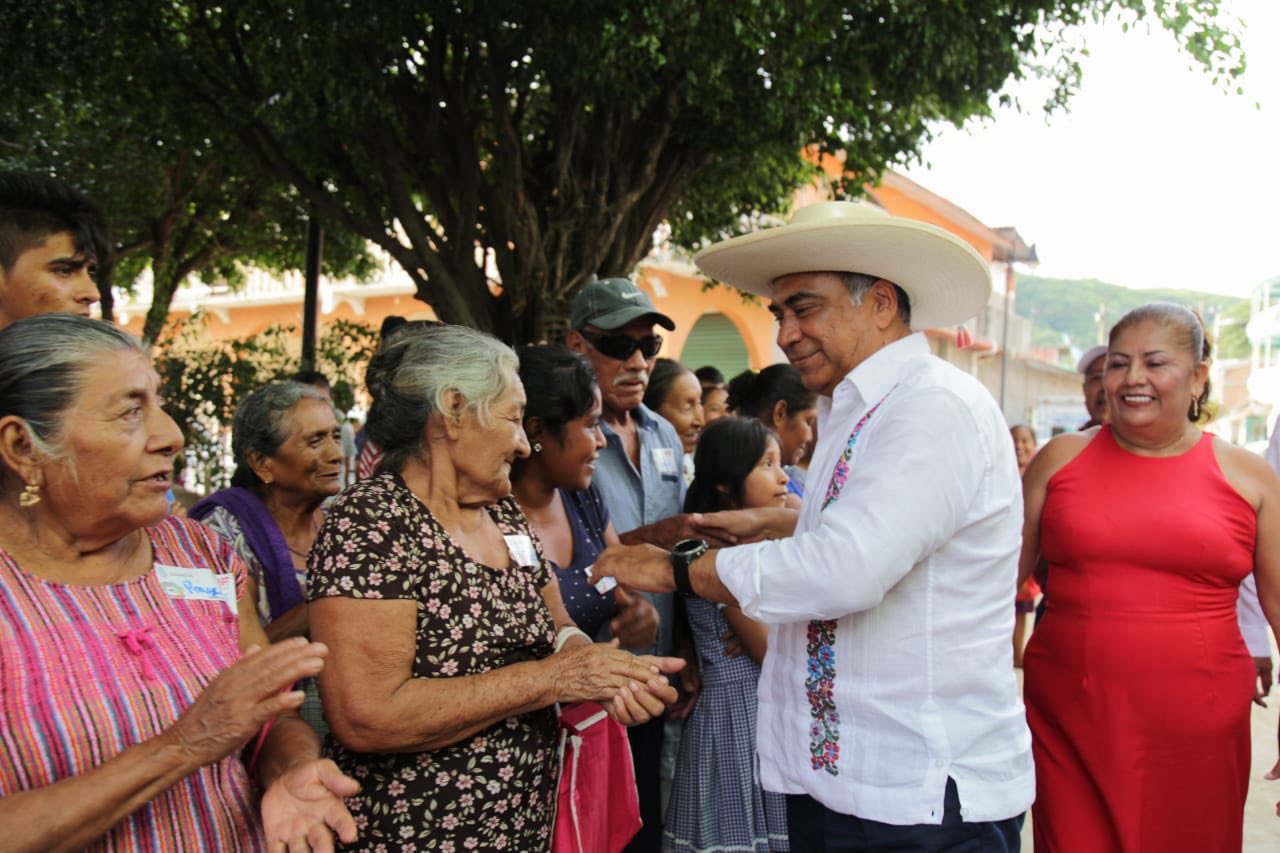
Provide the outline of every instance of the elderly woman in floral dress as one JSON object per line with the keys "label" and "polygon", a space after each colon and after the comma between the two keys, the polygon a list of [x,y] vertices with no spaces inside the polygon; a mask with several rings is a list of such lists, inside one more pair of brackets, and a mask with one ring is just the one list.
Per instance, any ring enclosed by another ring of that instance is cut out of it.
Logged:
{"label": "elderly woman in floral dress", "polygon": [[557,779],[555,703],[597,700],[625,723],[650,719],[676,698],[664,675],[683,665],[676,659],[632,656],[609,644],[594,644],[572,623],[561,601],[556,580],[511,492],[511,462],[530,453],[522,425],[524,400],[515,353],[495,339],[463,327],[440,326],[394,341],[375,357],[367,377],[376,401],[368,416],[369,435],[386,453],[379,473],[342,493],[326,519],[310,558],[311,635],[334,649],[320,689],[331,730],[329,748],[339,766],[361,781],[364,790],[349,801],[366,848],[541,851],[549,846]]}

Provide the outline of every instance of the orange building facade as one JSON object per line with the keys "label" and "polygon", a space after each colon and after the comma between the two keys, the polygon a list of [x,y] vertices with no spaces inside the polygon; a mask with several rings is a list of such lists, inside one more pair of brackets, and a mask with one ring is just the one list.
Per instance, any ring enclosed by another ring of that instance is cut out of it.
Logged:
{"label": "orange building facade", "polygon": [[[898,174],[889,171],[878,186],[868,188],[869,200],[892,214],[932,223],[953,233],[971,245],[991,266],[993,288],[988,310],[964,325],[973,342],[962,349],[957,346],[957,328],[925,330],[935,353],[979,377],[1002,403],[1011,422],[1029,420],[1032,402],[1011,404],[1004,399],[1005,371],[993,365],[993,358],[1001,355],[1001,341],[1007,341],[1010,353],[1030,351],[1030,323],[1014,316],[1005,290],[1012,286],[1014,264],[1035,257],[1012,228],[991,228],[953,203]],[[634,278],[652,296],[657,307],[675,321],[677,328],[667,335],[661,355],[680,360],[693,369],[711,363],[730,376],[745,368],[759,369],[783,359],[775,344],[775,325],[762,300],[746,297],[730,287],[709,284],[681,251],[660,247],[639,265]],[[300,335],[303,287],[300,273],[277,277],[256,271],[239,292],[193,284],[179,293],[170,310],[173,320],[198,311],[205,317],[205,333],[212,339],[244,338],[274,325],[294,325]],[[322,280],[320,287],[320,329],[338,319],[357,321],[377,328],[386,315],[399,315],[414,319],[435,319],[431,307],[415,298],[411,280],[387,259],[381,279],[371,283]],[[132,332],[139,333],[148,298],[145,282],[136,298],[122,294],[117,306],[117,319]],[[829,197],[826,188],[816,185],[797,192],[797,208]],[[829,176],[838,175],[839,163],[830,157],[822,163]],[[1069,373],[1055,381],[1065,389],[1079,380]]]}

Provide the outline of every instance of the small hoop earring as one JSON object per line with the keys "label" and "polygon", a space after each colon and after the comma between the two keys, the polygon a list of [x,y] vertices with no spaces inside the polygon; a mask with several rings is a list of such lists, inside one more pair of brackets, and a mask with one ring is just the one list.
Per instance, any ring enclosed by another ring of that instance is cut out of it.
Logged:
{"label": "small hoop earring", "polygon": [[38,504],[41,500],[41,496],[39,492],[39,487],[33,483],[26,484],[19,497],[19,505],[23,508],[29,508]]}
{"label": "small hoop earring", "polygon": [[532,447],[532,451],[535,453],[540,453],[542,450],[542,446],[539,442],[535,442]]}

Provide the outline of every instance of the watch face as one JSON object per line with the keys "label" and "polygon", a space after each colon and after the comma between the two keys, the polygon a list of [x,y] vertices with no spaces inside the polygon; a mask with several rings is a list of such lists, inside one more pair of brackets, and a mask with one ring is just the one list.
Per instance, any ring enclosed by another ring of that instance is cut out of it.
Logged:
{"label": "watch face", "polygon": [[706,544],[703,540],[687,539],[679,542],[674,546],[673,553],[683,555],[695,554],[701,550],[706,548]]}

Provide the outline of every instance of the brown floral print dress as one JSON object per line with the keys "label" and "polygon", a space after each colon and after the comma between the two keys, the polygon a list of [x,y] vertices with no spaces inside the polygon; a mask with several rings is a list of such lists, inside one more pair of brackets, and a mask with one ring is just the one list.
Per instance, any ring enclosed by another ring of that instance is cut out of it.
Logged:
{"label": "brown floral print dress", "polygon": [[[326,519],[310,556],[309,598],[410,599],[417,602],[416,650],[412,674],[419,678],[446,678],[478,674],[519,662],[544,658],[552,653],[556,627],[539,591],[552,578],[548,564],[538,556],[538,565],[497,569],[476,563],[461,550],[396,473],[387,472],[357,483],[338,498]],[[355,849],[381,851],[546,850],[549,845],[557,778],[556,719],[552,708],[510,717],[456,744],[433,751],[371,754],[348,751],[330,735],[325,749],[343,771],[360,781],[363,790],[347,802],[360,832]],[[504,535],[534,537],[515,500],[508,496],[488,509]]]}

